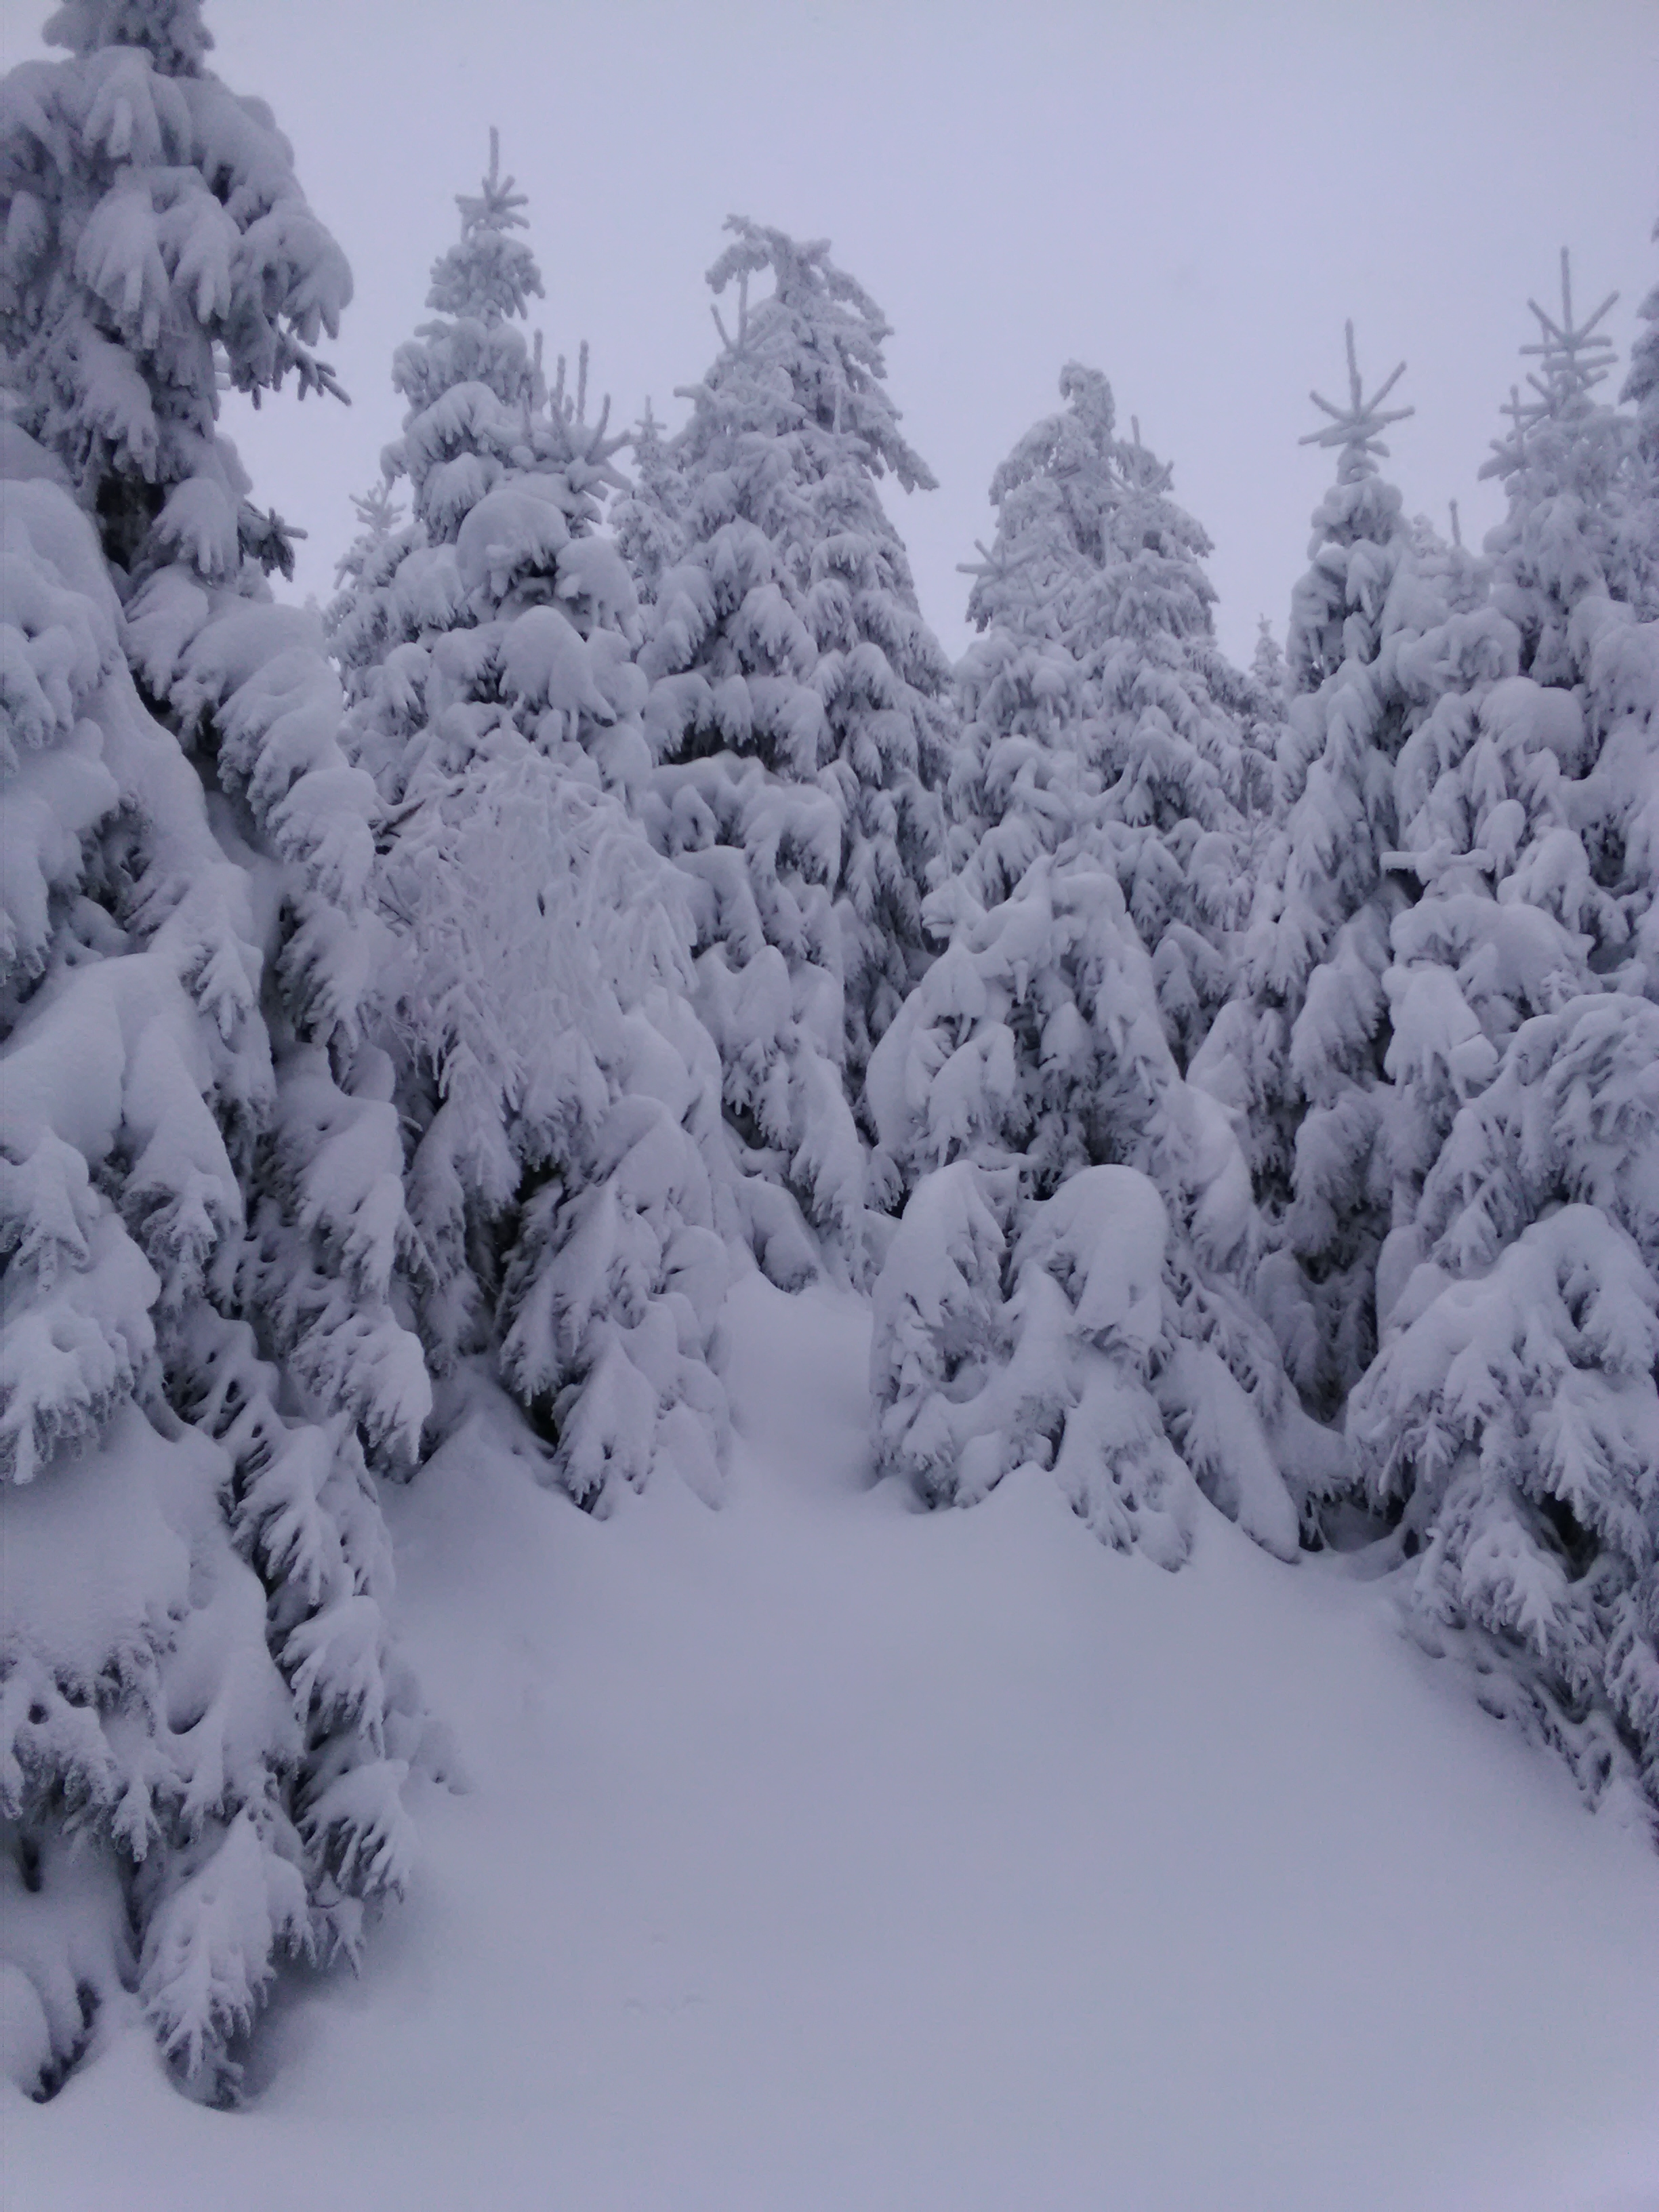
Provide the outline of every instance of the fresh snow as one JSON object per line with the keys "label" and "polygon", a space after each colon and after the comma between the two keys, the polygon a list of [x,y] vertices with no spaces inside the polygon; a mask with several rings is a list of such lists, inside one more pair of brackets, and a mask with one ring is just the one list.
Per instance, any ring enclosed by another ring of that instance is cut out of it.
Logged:
{"label": "fresh snow", "polygon": [[1283,1565],[1201,1504],[1194,1560],[1178,1575],[1098,1544],[1047,1476],[1012,1474],[975,1511],[924,1513],[868,1474],[866,1305],[822,1289],[789,1299],[750,1273],[732,1291],[723,1318],[737,1434],[724,1508],[663,1482],[598,1521],[535,1480],[521,1423],[486,1402],[392,1504],[404,1645],[465,1749],[469,1789],[414,1788],[422,1859],[362,1968],[286,1980],[247,2061],[248,2109],[222,2114],[179,2097],[141,2024],[101,2023],[95,2053],[44,2106],[4,2091],[1,2199],[8,2211],[342,2212],[1650,2212],[1659,2204],[1659,1886],[1641,1843],[1583,1810],[1568,1773],[1482,1714],[1398,1633],[1385,1584],[1356,1585],[1329,1555]]}

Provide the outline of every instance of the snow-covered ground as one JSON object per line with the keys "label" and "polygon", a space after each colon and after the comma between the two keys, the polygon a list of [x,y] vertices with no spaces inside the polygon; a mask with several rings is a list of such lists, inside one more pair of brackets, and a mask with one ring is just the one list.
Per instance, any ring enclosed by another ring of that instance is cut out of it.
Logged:
{"label": "snow-covered ground", "polygon": [[1103,1550],[1045,1481],[1012,1480],[974,1511],[921,1516],[865,1476],[866,1309],[823,1291],[787,1301],[750,1277],[727,1311],[738,1436],[729,1504],[716,1514],[670,1483],[598,1524],[543,1487],[483,1422],[457,1439],[394,1508],[404,1630],[416,1663],[468,1745],[468,1794],[420,1785],[425,1857],[410,1900],[378,1935],[363,1974],[299,1978],[283,1992],[252,2065],[250,2108],[229,2116],[188,2105],[165,2083],[140,2030],[113,2035],[53,2104],[3,2108],[8,2212],[1650,2212],[1659,2206],[1659,1859],[1581,1811],[1566,1777],[1485,1717],[1396,1636],[1381,1592],[1266,1557],[1213,1515],[1181,1574]]}

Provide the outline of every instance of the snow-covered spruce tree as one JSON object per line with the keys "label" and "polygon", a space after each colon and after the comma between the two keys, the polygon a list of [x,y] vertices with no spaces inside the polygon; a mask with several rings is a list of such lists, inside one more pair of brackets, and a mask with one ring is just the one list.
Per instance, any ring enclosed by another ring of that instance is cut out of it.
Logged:
{"label": "snow-covered spruce tree", "polygon": [[[1632,344],[1630,368],[1621,397],[1637,405],[1639,443],[1650,460],[1659,457],[1659,285],[1657,282],[1645,296],[1637,313],[1643,326]],[[1659,243],[1659,224],[1656,221],[1654,230],[1655,241]]]}
{"label": "snow-covered spruce tree", "polygon": [[[920,615],[906,557],[876,489],[889,471],[908,489],[933,481],[902,437],[884,383],[885,320],[866,293],[831,262],[828,249],[734,217],[734,240],[709,271],[714,291],[738,287],[737,319],[671,450],[683,550],[661,576],[640,663],[653,680],[645,724],[657,762],[650,802],[653,836],[684,872],[695,902],[699,1012],[720,1050],[744,1231],[767,1272],[788,1285],[811,1273],[818,1250],[855,1273],[862,1267],[867,1157],[855,1115],[867,1056],[930,956],[920,910],[940,839],[940,800],[951,739],[947,665]],[[750,279],[770,275],[771,290],[752,300]]]}
{"label": "snow-covered spruce tree", "polygon": [[969,611],[981,634],[958,675],[968,738],[953,781],[952,848],[971,896],[988,908],[1012,886],[1033,854],[1086,817],[1097,852],[1115,871],[1141,939],[1154,957],[1171,1044],[1184,1061],[1224,995],[1227,965],[1221,942],[1237,909],[1248,810],[1261,793],[1256,746],[1273,710],[1215,646],[1205,533],[1169,496],[1170,473],[1133,434],[1117,439],[1111,388],[1099,372],[1072,363],[1060,380],[1066,409],[1028,432],[994,478],[998,535],[978,571]]}
{"label": "snow-covered spruce tree", "polygon": [[1652,994],[1659,981],[1651,856],[1659,822],[1653,626],[1641,562],[1632,558],[1633,535],[1650,495],[1636,421],[1594,397],[1612,368],[1612,347],[1598,327],[1613,298],[1581,322],[1573,314],[1568,258],[1563,254],[1559,315],[1530,304],[1540,329],[1528,400],[1512,395],[1510,434],[1498,442],[1486,471],[1504,479],[1510,513],[1487,541],[1496,565],[1495,598],[1521,631],[1522,670],[1547,694],[1535,710],[1551,720],[1547,739],[1571,779],[1570,818],[1587,867],[1575,884],[1588,959],[1597,975]]}
{"label": "snow-covered spruce tree", "polygon": [[1390,1033],[1383,1066],[1390,1087],[1383,1132],[1393,1225],[1378,1265],[1378,1322],[1425,1249],[1416,1218],[1419,1196],[1460,1105],[1490,1079],[1517,1027],[1582,991],[1644,981],[1641,930],[1652,902],[1645,818],[1653,813],[1654,639],[1605,588],[1629,495],[1628,426],[1590,398],[1607,367],[1595,317],[1575,322],[1565,264],[1559,321],[1534,308],[1543,333],[1532,402],[1512,401],[1510,435],[1498,441],[1492,471],[1507,477],[1511,509],[1483,562],[1414,526],[1419,633],[1396,628],[1388,642],[1395,679],[1409,703],[1391,792],[1400,849],[1384,858],[1409,896],[1390,923],[1391,962],[1382,978]]}
{"label": "snow-covered spruce tree", "polygon": [[1257,641],[1249,670],[1254,690],[1245,726],[1244,763],[1246,812],[1256,833],[1255,842],[1259,846],[1271,824],[1274,811],[1277,764],[1283,745],[1283,726],[1290,695],[1288,676],[1284,653],[1267,616],[1259,617]]}
{"label": "snow-covered spruce tree", "polygon": [[[1192,1233],[1175,1223],[1153,1180],[1126,1164],[1084,1166],[1041,1200],[1023,1192],[1017,1166],[959,1157],[916,1182],[876,1283],[871,1370],[875,1462],[930,1504],[972,1504],[1018,1470],[1048,1470],[1092,1532],[1118,1549],[1141,1548],[1164,1567],[1178,1567],[1189,1551],[1201,1493],[1271,1552],[1291,1559],[1298,1549],[1297,1496],[1324,1492],[1336,1462],[1330,1439],[1301,1415],[1264,1332],[1237,1294],[1194,1264]],[[1206,1194],[1212,1223],[1246,1181],[1236,1150]]]}
{"label": "snow-covered spruce tree", "polygon": [[[1186,906],[1208,870],[1224,897],[1238,873],[1245,828],[1237,801],[1240,726],[1219,701],[1244,689],[1213,653],[1194,529],[1166,499],[1167,475],[1139,445],[1117,443],[1105,380],[1073,366],[1061,382],[1070,409],[1024,439],[995,482],[999,537],[976,571],[972,607],[981,632],[961,672],[966,731],[952,877],[931,896],[927,913],[950,945],[910,995],[872,1057],[866,1093],[885,1161],[910,1197],[878,1284],[872,1370],[878,1461],[932,1499],[973,1499],[1018,1464],[1052,1464],[1077,1509],[1106,1539],[1178,1564],[1190,1532],[1194,1480],[1273,1549],[1295,1552],[1299,1499],[1322,1482],[1331,1445],[1300,1418],[1273,1344],[1242,1294],[1254,1257],[1249,1175],[1223,1109],[1183,1080],[1175,1048],[1194,1001],[1142,939],[1218,963],[1223,904]],[[1116,1277],[1136,1281],[1134,1330],[1119,1344],[1106,1313]],[[1293,1502],[1274,1461],[1295,1469]]]}
{"label": "snow-covered spruce tree", "polygon": [[1283,651],[1275,635],[1269,618],[1265,615],[1259,617],[1257,641],[1252,656],[1251,673],[1261,691],[1273,708],[1281,709],[1288,696],[1286,670]]}
{"label": "snow-covered spruce tree", "polygon": [[281,1952],[359,1946],[365,1904],[403,1883],[410,1844],[398,1787],[422,1730],[412,1684],[387,1644],[388,1548],[365,1460],[412,1452],[430,1400],[419,1344],[394,1316],[390,1278],[405,1231],[398,1140],[383,1059],[362,1044],[359,1003],[377,945],[366,917],[374,791],[337,745],[342,698],[309,618],[271,603],[261,571],[288,559],[281,524],[253,509],[234,451],[216,430],[218,377],[250,392],[329,384],[309,348],[349,296],[345,263],[306,204],[269,112],[210,75],[198,0],[70,0],[46,27],[72,58],[22,64],[0,85],[0,329],[15,415],[6,431],[0,663],[5,866],[0,1133],[0,1461],[4,1576],[0,1736],[3,1950],[19,2077],[43,2094],[131,1990],[172,2062],[199,2093],[230,2093],[229,2039],[252,2019]]}
{"label": "snow-covered spruce tree", "polygon": [[[1644,619],[1659,618],[1659,283],[1654,283],[1637,311],[1641,328],[1632,346],[1630,369],[1620,397],[1636,405],[1637,485],[1632,504],[1626,571],[1636,580],[1635,600]],[[1655,225],[1654,237],[1659,242],[1659,222]]]}
{"label": "snow-covered spruce tree", "polygon": [[[491,132],[489,170],[477,195],[460,195],[461,238],[435,263],[427,304],[439,313],[396,352],[392,380],[408,404],[402,436],[383,456],[384,494],[367,495],[377,507],[374,520],[355,501],[366,529],[347,559],[347,573],[327,617],[331,643],[352,702],[352,746],[395,801],[423,752],[430,640],[472,625],[451,550],[463,520],[481,496],[532,461],[531,416],[546,399],[538,349],[532,349],[523,324],[529,301],[544,292],[532,249],[516,234],[526,228],[525,197],[500,173],[498,137]],[[406,480],[412,497],[410,522],[400,531],[389,526],[395,484]]]}
{"label": "snow-covered spruce tree", "polygon": [[1253,913],[1243,940],[1238,988],[1194,1062],[1194,1079],[1229,1107],[1249,1146],[1251,1170],[1275,1249],[1263,1262],[1257,1285],[1297,1386],[1322,1416],[1334,1413],[1374,1350],[1373,1278],[1377,1251],[1389,1225],[1390,1188],[1383,1115],[1389,925],[1411,893],[1387,860],[1398,842],[1393,768],[1418,706],[1399,680],[1400,644],[1435,624],[1443,605],[1419,573],[1399,494],[1379,473],[1382,428],[1412,411],[1383,407],[1404,366],[1366,398],[1347,327],[1348,404],[1313,398],[1330,420],[1306,441],[1338,450],[1337,480],[1315,513],[1310,568],[1294,591],[1287,652],[1291,691],[1278,765],[1277,832],[1261,852]]}
{"label": "snow-covered spruce tree", "polygon": [[1385,978],[1393,1018],[1395,1223],[1378,1270],[1382,1351],[1351,1400],[1350,1422],[1370,1503],[1397,1520],[1409,1611],[1425,1640],[1474,1668],[1486,1705],[1516,1713],[1565,1753],[1589,1796],[1642,1791],[1659,1808],[1659,1488],[1656,1477],[1659,1222],[1649,1188],[1655,1156],[1652,925],[1659,750],[1659,629],[1609,595],[1630,488],[1626,426],[1589,398],[1607,364],[1593,325],[1574,321],[1565,264],[1560,319],[1545,316],[1532,404],[1515,400],[1497,463],[1510,488],[1510,515],[1492,538],[1504,607],[1457,615],[1401,657],[1407,677],[1454,678],[1402,751],[1396,779],[1406,854],[1423,894],[1394,924],[1395,963]]}
{"label": "snow-covered spruce tree", "polygon": [[1607,770],[1620,765],[1620,890],[1642,973],[1630,978],[1630,986],[1659,1000],[1659,283],[1655,283],[1638,312],[1643,328],[1632,346],[1631,368],[1622,397],[1636,403],[1634,482],[1628,504],[1632,544],[1623,564],[1639,628],[1610,624],[1592,656],[1591,691],[1605,727],[1599,764]]}
{"label": "snow-covered spruce tree", "polygon": [[1267,795],[1262,739],[1273,726],[1273,708],[1221,653],[1212,630],[1213,590],[1201,565],[1211,541],[1168,495],[1172,471],[1143,445],[1137,421],[1121,450],[1123,497],[1113,512],[1100,569],[1087,582],[1097,605],[1085,615],[1095,690],[1090,757],[1106,778],[1109,811],[1133,835],[1119,838],[1119,872],[1136,926],[1152,956],[1167,1030],[1183,1066],[1201,1042],[1228,988],[1230,932],[1240,916],[1250,843],[1243,815]]}
{"label": "snow-covered spruce tree", "polygon": [[[1395,675],[1413,704],[1392,783],[1400,849],[1386,858],[1412,896],[1390,924],[1391,961],[1382,979],[1389,1011],[1385,1148],[1391,1183],[1391,1230],[1380,1255],[1376,1290],[1378,1326],[1426,1248],[1417,1212],[1424,1185],[1462,1104],[1485,1087],[1521,1024],[1629,971],[1632,918],[1618,892],[1624,841],[1621,817],[1643,785],[1648,746],[1632,696],[1609,718],[1600,711],[1617,667],[1627,694],[1644,655],[1644,636],[1603,596],[1561,579],[1573,635],[1590,616],[1601,639],[1599,684],[1545,684],[1520,672],[1526,637],[1487,591],[1494,563],[1431,544],[1420,530],[1415,556],[1419,574],[1441,601],[1441,620],[1395,641]],[[1625,721],[1604,767],[1598,760],[1597,722]],[[1527,532],[1519,488],[1509,528],[1493,540],[1501,549]],[[1511,439],[1498,448],[1518,483],[1522,473]],[[1520,599],[1511,572],[1505,593],[1512,606]]]}
{"label": "snow-covered spruce tree", "polygon": [[336,597],[343,603],[349,596],[349,588],[356,586],[389,540],[399,531],[404,513],[390,483],[382,477],[362,494],[352,495],[351,504],[359,523],[359,530],[336,566]]}
{"label": "snow-covered spruce tree", "polygon": [[[922,979],[879,1048],[870,1078],[871,1113],[902,1185],[980,1133],[1022,1149],[1038,1188],[1088,1161],[1136,1156],[1102,1133],[1124,1119],[1110,1073],[1085,1067],[1093,1016],[1076,1000],[1063,1022],[1044,996],[1064,988],[1067,955],[1044,959],[1026,894],[1070,912],[1069,876],[1089,879],[1078,914],[1083,942],[1127,927],[1129,967],[1150,957],[1156,989],[1149,1016],[1165,1050],[1182,1060],[1226,988],[1226,925],[1234,918],[1248,841],[1242,714],[1262,703],[1214,648],[1199,530],[1167,496],[1168,473],[1139,443],[1116,441],[1110,387],[1097,372],[1070,364],[1060,379],[1068,409],[1028,433],[993,481],[999,531],[974,574],[970,613],[981,632],[959,672],[964,737],[952,783],[951,875],[930,898],[929,925],[981,965],[992,944],[1006,939],[994,1024],[1018,1023],[1014,1058],[969,1078],[978,1016],[960,1005],[957,962]],[[1097,876],[1113,879],[1119,895],[1102,907],[1093,891]]]}
{"label": "snow-covered spruce tree", "polygon": [[632,482],[612,499],[606,518],[615,543],[632,576],[642,605],[654,605],[664,572],[672,565],[681,549],[686,483],[647,398],[646,411],[630,436]]}
{"label": "snow-covered spruce tree", "polygon": [[706,1360],[726,1265],[714,1223],[708,1162],[719,1159],[719,1075],[711,1045],[688,1007],[687,922],[679,873],[659,858],[628,808],[647,780],[634,588],[615,546],[595,529],[618,442],[586,417],[586,349],[577,392],[547,389],[521,318],[541,279],[521,239],[523,198],[501,173],[493,133],[490,169],[478,194],[461,197],[461,239],[436,262],[428,302],[438,316],[398,352],[393,377],[410,403],[402,437],[386,457],[389,480],[409,483],[412,524],[374,550],[331,612],[331,630],[355,697],[350,728],[392,810],[378,880],[396,943],[385,980],[419,1250],[413,1278],[423,1337],[440,1370],[482,1355],[551,1443],[555,1475],[581,1504],[604,1508],[618,1480],[640,1486],[661,1461],[712,1498],[724,1446],[725,1397]]}
{"label": "snow-covered spruce tree", "polygon": [[1573,635],[1573,616],[1583,600],[1601,596],[1628,603],[1632,596],[1626,561],[1636,450],[1632,419],[1593,396],[1612,373],[1614,349],[1601,325],[1618,298],[1611,294],[1582,322],[1572,307],[1570,256],[1564,248],[1560,265],[1561,306],[1554,314],[1529,301],[1540,335],[1521,350],[1538,362],[1527,375],[1528,394],[1511,392],[1510,434],[1499,441],[1480,473],[1504,480],[1510,511],[1486,542],[1496,565],[1494,599],[1521,632],[1522,671],[1541,684],[1570,686],[1586,678],[1588,639]]}
{"label": "snow-covered spruce tree", "polygon": [[1489,1708],[1514,1714],[1566,1755],[1589,1797],[1645,1796],[1650,1821],[1659,1810],[1659,1127],[1651,1075],[1659,1060],[1659,1008],[1622,993],[1587,994],[1521,1026],[1485,1095],[1464,1107],[1428,1180],[1418,1222],[1428,1252],[1395,1297],[1382,1352],[1352,1397],[1349,1424],[1372,1503],[1397,1516],[1409,1613],[1425,1642],[1473,1667]]}
{"label": "snow-covered spruce tree", "polygon": [[[1170,1375],[1186,1354],[1211,1369],[1205,1353],[1169,1340],[1164,1286],[1169,1220],[1152,1182],[1128,1166],[1091,1166],[1071,1176],[1050,1199],[1023,1209],[1012,1251],[995,1203],[1000,1179],[963,1158],[923,1177],[912,1195],[876,1286],[872,1378],[878,1468],[907,1479],[927,1504],[972,1504],[1004,1479],[1030,1468],[1050,1470],[1078,1515],[1116,1549],[1140,1549],[1166,1568],[1180,1566],[1190,1550],[1197,1502],[1193,1474],[1171,1444],[1155,1393],[1154,1372]],[[1296,1517],[1270,1462],[1255,1465],[1255,1427],[1242,1391],[1236,1404],[1210,1403],[1212,1413],[1243,1419],[1243,1449],[1227,1455],[1231,1468],[1249,1460],[1263,1486],[1257,1498],[1283,1552],[1295,1550]],[[1218,1361],[1205,1382],[1226,1375]]]}
{"label": "snow-covered spruce tree", "polygon": [[976,544],[977,562],[961,565],[972,580],[967,610],[976,633],[956,670],[961,727],[946,793],[950,900],[987,913],[999,904],[1040,855],[1053,853],[1073,828],[1080,799],[1079,734],[1089,711],[1086,672],[1071,623],[1071,584],[1085,558],[1077,539],[1098,540],[1097,510],[1114,496],[1112,396],[1103,379],[1072,363],[1060,378],[1067,410],[1035,427],[998,471],[990,489],[998,521],[992,546]]}

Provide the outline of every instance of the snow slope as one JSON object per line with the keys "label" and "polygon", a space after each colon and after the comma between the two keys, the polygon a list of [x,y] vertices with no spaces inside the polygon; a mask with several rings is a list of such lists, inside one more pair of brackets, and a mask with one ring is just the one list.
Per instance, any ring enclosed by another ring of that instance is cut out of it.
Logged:
{"label": "snow slope", "polygon": [[402,1611],[416,1662],[468,1746],[469,1794],[417,1793],[426,1854],[411,1900],[380,1933],[363,1974],[295,1978],[250,2063],[251,2108],[224,2116],[179,2100],[136,2028],[114,2033],[53,2104],[3,2107],[7,2212],[1655,2212],[1659,2206],[1659,1860],[1581,1810],[1566,1775],[1486,1719],[1396,1636],[1382,1592],[1268,1559],[1211,1514],[1180,1575],[1103,1550],[1044,1481],[1010,1481],[974,1511],[923,1516],[865,1479],[865,1309],[823,1291],[789,1301],[750,1276],[726,1310],[738,1438],[730,1503],[715,1514],[671,1482],[598,1523],[536,1483],[485,1413],[395,1504]]}

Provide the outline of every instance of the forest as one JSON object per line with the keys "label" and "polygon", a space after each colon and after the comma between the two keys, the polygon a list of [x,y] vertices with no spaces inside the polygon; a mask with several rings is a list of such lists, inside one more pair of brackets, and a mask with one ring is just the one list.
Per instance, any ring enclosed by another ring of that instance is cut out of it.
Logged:
{"label": "forest", "polygon": [[260,2010],[289,1965],[370,1958],[419,1859],[418,1795],[465,1778],[466,1716],[403,1648],[393,1528],[434,1462],[483,1429],[607,1541],[640,1497],[678,1488],[717,1528],[731,1486],[743,1298],[854,1299],[870,1327],[865,1480],[933,1518],[1044,1486],[1102,1547],[1179,1577],[1218,1518],[1281,1566],[1388,1602],[1437,1683],[1560,1767],[1603,1822],[1659,1836],[1659,286],[1650,273],[1628,360],[1551,248],[1486,467],[1508,511],[1478,549],[1407,513],[1389,472],[1401,389],[1356,351],[1309,429],[1330,468],[1285,623],[1238,667],[1217,642],[1206,538],[1098,366],[1056,362],[1055,402],[997,469],[986,543],[963,550],[972,642],[954,665],[927,624],[883,487],[931,482],[887,388],[884,312],[821,241],[734,216],[708,271],[718,342],[678,428],[614,421],[580,349],[551,358],[532,320],[544,287],[508,149],[494,139],[389,371],[404,412],[326,605],[298,604],[281,483],[252,483],[220,423],[225,393],[331,396],[352,278],[266,106],[215,76],[201,0],[67,0],[0,88],[0,1888],[6,2062],[23,2095],[47,2104],[95,2057],[110,2020],[139,2021],[179,2089],[234,2106]]}

